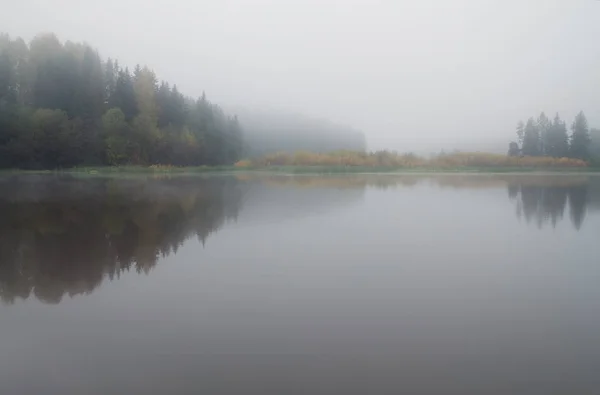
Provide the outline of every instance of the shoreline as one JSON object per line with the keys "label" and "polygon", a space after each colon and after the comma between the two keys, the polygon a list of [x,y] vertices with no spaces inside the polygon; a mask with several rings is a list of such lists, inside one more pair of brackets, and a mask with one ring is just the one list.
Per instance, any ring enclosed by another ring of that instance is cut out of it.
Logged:
{"label": "shoreline", "polygon": [[456,174],[469,174],[473,175],[482,174],[520,174],[553,175],[600,175],[600,168],[596,167],[591,168],[529,167],[466,167],[440,168],[418,167],[405,168],[399,167],[329,166],[277,166],[255,167],[218,166],[182,167],[154,167],[133,166],[111,167],[86,167],[49,170],[38,170],[4,169],[0,170],[0,176],[7,175],[32,174],[62,174],[85,175],[122,175],[131,174],[158,175],[193,174],[238,174],[242,173],[265,174],[298,175],[332,175],[355,174],[399,175]]}

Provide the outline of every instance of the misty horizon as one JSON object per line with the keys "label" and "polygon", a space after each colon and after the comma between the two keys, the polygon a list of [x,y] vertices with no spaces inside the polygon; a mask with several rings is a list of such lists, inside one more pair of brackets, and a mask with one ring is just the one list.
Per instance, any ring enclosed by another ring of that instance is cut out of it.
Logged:
{"label": "misty horizon", "polygon": [[125,65],[146,64],[155,71],[158,77],[177,84],[186,95],[199,96],[203,91],[223,107],[273,108],[346,125],[365,132],[369,148],[432,152],[469,145],[494,146],[513,140],[516,122],[543,111],[551,117],[557,112],[570,122],[581,109],[587,114],[592,127],[600,123],[600,115],[594,89],[600,54],[588,48],[587,43],[600,32],[596,17],[600,11],[600,3],[593,1],[553,1],[531,4],[495,1],[419,2],[376,2],[252,1],[157,2],[151,8],[136,0],[108,1],[92,4],[69,0],[50,3],[33,0],[24,0],[4,7],[0,22],[7,33],[29,40],[40,32],[55,32],[61,40],[84,41],[98,49],[103,57],[117,58]]}

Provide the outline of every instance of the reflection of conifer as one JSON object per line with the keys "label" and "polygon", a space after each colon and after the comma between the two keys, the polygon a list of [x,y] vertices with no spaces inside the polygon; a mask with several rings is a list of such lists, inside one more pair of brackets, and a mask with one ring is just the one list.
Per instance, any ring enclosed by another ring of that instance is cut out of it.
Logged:
{"label": "reflection of conifer", "polygon": [[508,193],[510,198],[518,198],[517,205],[517,216],[523,215],[528,223],[534,221],[540,227],[549,222],[554,227],[563,217],[567,202],[569,201],[571,220],[574,227],[579,230],[583,222],[585,215],[586,207],[588,200],[588,184],[582,184],[555,186],[529,185],[525,183],[519,184],[514,182],[508,184]]}
{"label": "reflection of conifer", "polygon": [[570,214],[572,222],[576,229],[579,230],[581,227],[586,214],[587,194],[587,186],[582,186],[578,187],[572,188],[569,191],[569,198]]}
{"label": "reflection of conifer", "polygon": [[107,277],[111,279],[118,278],[123,271],[149,272],[156,264],[161,256],[166,256],[176,251],[185,240],[196,235],[207,237],[223,225],[225,221],[237,216],[240,200],[236,181],[225,176],[203,180],[180,178],[169,180],[109,180],[95,179],[83,181],[67,178],[45,178],[34,183],[13,179],[2,182],[0,195],[0,231],[3,236],[0,240],[0,298],[9,303],[18,298],[28,298],[33,292],[38,299],[50,303],[59,303],[65,294],[71,296],[92,292]]}

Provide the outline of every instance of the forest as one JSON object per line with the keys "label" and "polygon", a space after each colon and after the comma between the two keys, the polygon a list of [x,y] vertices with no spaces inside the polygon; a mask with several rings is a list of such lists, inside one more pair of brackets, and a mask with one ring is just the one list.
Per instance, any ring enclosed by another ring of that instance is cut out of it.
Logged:
{"label": "forest", "polygon": [[[577,115],[568,133],[567,123],[557,115],[551,120],[542,112],[537,119],[531,118],[517,125],[517,141],[510,142],[507,159],[491,155],[441,155],[433,161],[386,151],[367,153],[365,136],[359,131],[325,121],[271,111],[256,112],[242,110],[242,117],[228,115],[221,107],[209,101],[204,93],[198,98],[187,97],[173,84],[159,80],[150,67],[137,65],[131,70],[110,58],[103,60],[95,49],[86,44],[67,41],[63,43],[53,34],[38,35],[30,43],[0,33],[0,168],[23,169],[57,169],[81,166],[164,165],[183,166],[254,165],[321,165],[409,167],[430,166],[438,167],[459,166],[580,166],[583,161],[596,163],[600,155],[600,129],[590,129],[583,111]],[[572,158],[573,162],[547,161],[551,158]]]}
{"label": "forest", "polygon": [[521,121],[517,124],[516,133],[519,140],[510,142],[508,156],[542,156],[558,158],[573,158],[587,161],[596,157],[600,154],[600,130],[594,129],[590,130],[586,116],[583,112],[577,114],[571,126],[572,133],[569,135],[566,123],[557,113],[552,121],[542,112],[537,120],[532,117],[525,123]]}
{"label": "forest", "polygon": [[145,66],[137,66],[132,70],[111,59],[103,60],[95,49],[86,44],[67,42],[63,43],[53,34],[38,35],[28,44],[21,38],[12,39],[5,33],[0,38],[0,168],[45,169],[63,168],[84,165],[136,165],[169,164],[181,166],[234,164],[242,155],[243,145],[242,129],[236,117],[227,115],[220,107],[210,102],[204,94],[196,99],[184,96],[176,86],[164,81],[159,82],[153,71]]}

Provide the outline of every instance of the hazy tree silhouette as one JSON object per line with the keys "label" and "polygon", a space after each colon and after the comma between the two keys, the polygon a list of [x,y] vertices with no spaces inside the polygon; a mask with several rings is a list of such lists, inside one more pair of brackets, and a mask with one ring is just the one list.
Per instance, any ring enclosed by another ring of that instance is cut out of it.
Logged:
{"label": "hazy tree silhouette", "polygon": [[61,43],[54,34],[37,35],[28,46],[22,39],[11,39],[7,34],[0,34],[0,166],[5,168],[50,169],[83,165],[165,164],[182,165],[210,165],[233,164],[242,155],[243,141],[241,127],[236,116],[228,116],[216,105],[207,100],[205,95],[197,99],[186,97],[176,87],[164,82],[159,83],[153,71],[138,65],[132,72],[111,59],[103,61],[96,50],[85,44],[69,42]]}
{"label": "hazy tree silhouette", "polygon": [[[596,151],[593,136],[596,132],[593,128],[590,132],[587,120],[583,112],[578,113],[572,125],[572,135],[569,137],[566,124],[557,113],[552,121],[542,112],[536,121],[530,117],[525,125],[521,120],[518,124],[516,131],[518,142],[510,142],[508,156],[515,156],[521,153],[527,156],[549,156],[558,158],[567,157],[589,160],[591,156],[595,156]],[[518,148],[521,143],[521,149]]]}

